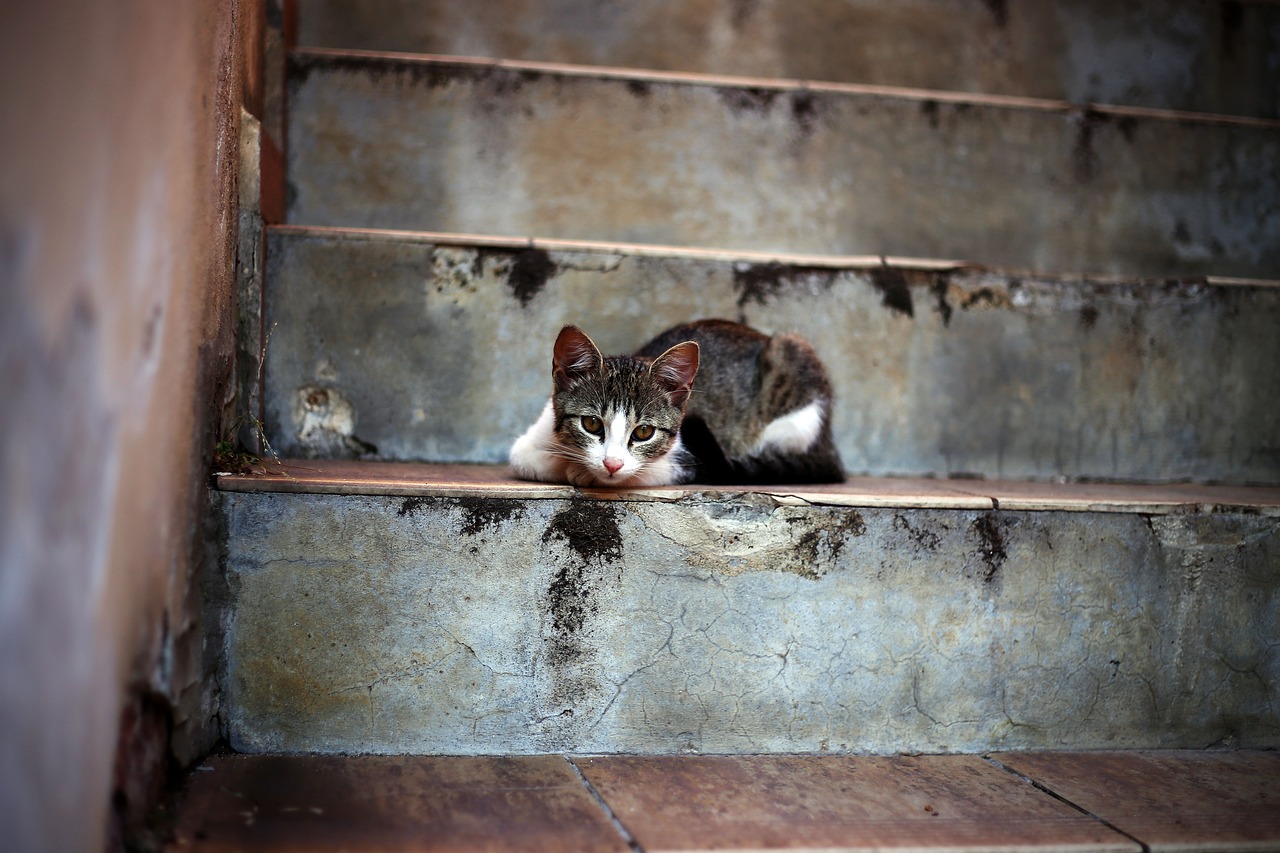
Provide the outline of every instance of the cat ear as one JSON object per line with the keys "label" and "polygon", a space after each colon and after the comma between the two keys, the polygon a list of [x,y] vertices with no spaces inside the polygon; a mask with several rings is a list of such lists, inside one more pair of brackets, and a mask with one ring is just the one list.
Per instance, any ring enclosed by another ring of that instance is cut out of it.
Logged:
{"label": "cat ear", "polygon": [[699,345],[692,341],[686,341],[672,347],[655,359],[650,367],[650,376],[662,387],[666,390],[673,405],[682,407],[690,394],[692,385],[699,366]]}
{"label": "cat ear", "polygon": [[598,349],[588,336],[574,325],[567,325],[560,332],[555,343],[553,353],[553,380],[557,389],[565,387],[576,379],[588,374],[600,371],[603,366],[603,359]]}

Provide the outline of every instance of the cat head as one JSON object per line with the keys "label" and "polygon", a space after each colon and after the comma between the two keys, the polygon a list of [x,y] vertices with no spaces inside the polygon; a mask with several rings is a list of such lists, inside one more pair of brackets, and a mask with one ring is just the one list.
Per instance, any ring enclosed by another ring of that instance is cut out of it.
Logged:
{"label": "cat head", "polygon": [[553,356],[553,408],[555,416],[554,438],[557,453],[569,462],[569,480],[576,485],[639,486],[673,482],[672,466],[679,466],[683,454],[678,434],[699,361],[699,346],[691,340],[675,345],[653,360],[637,357],[603,357],[591,339],[575,326],[565,326],[555,342]]}

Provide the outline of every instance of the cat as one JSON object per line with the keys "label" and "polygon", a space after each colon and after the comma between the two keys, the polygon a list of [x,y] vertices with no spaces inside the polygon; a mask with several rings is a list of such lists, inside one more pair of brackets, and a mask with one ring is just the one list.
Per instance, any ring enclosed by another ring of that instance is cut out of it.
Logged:
{"label": "cat", "polygon": [[587,486],[661,486],[695,481],[710,484],[820,483],[844,481],[843,468],[830,431],[831,383],[811,345],[797,335],[769,335],[728,320],[704,320],[667,329],[631,356],[603,357],[594,342],[576,326],[565,326],[554,343],[552,365],[553,393],[536,421],[514,442],[508,459],[518,478]]}

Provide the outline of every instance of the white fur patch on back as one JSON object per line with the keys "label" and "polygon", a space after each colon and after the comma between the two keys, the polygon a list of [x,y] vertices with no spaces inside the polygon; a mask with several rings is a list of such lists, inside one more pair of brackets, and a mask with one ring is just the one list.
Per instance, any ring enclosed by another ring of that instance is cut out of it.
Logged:
{"label": "white fur patch on back", "polygon": [[803,407],[773,420],[763,430],[755,450],[757,453],[768,450],[797,453],[808,450],[818,438],[821,432],[825,410],[825,401],[817,399]]}

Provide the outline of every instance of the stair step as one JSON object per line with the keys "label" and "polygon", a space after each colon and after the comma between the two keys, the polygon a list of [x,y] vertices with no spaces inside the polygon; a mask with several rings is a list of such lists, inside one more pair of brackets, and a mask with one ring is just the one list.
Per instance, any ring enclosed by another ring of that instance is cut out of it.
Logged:
{"label": "stair step", "polygon": [[964,258],[996,266],[1142,275],[1267,277],[1279,268],[1280,122],[926,91],[482,60],[311,49],[292,56],[288,136],[289,222],[299,224],[523,235],[789,252]]}
{"label": "stair step", "polygon": [[733,0],[651,0],[603,6],[596,0],[495,0],[466,4],[443,0],[398,0],[371,5],[335,0],[301,0],[298,39],[305,46],[502,57],[516,59],[948,89],[1175,109],[1277,117],[1280,89],[1274,70],[1280,45],[1280,8],[1266,3],[1205,3],[1182,0],[1121,0],[1102,7],[1021,0],[979,3],[968,0],[807,0],[803,4]]}
{"label": "stair step", "polygon": [[586,757],[558,756],[446,757],[220,756],[209,759],[194,772],[175,832],[176,850],[415,850],[664,851],[796,849],[949,851],[983,849],[1018,851],[1259,850],[1280,844],[1280,806],[1273,781],[1280,772],[1280,754],[1243,751],[1214,753],[1164,751],[1136,753],[1027,753],[978,756]]}
{"label": "stair step", "polygon": [[250,476],[220,477],[217,503],[225,532],[226,722],[231,746],[242,752],[512,754],[548,753],[973,752],[995,749],[1280,746],[1280,715],[1269,690],[1280,675],[1274,639],[1280,631],[1280,488],[1067,486],[935,481],[927,484],[857,481],[841,487],[567,493],[501,480],[492,469],[304,461]]}
{"label": "stair step", "polygon": [[1280,395],[1275,394],[1275,365],[1280,363],[1280,287],[1265,281],[1098,279],[981,269],[945,261],[784,255],[284,226],[267,233],[265,423],[271,445],[284,456],[360,456],[391,460],[503,462],[510,442],[534,420],[546,399],[551,344],[563,323],[581,324],[608,352],[630,352],[661,329],[702,316],[737,318],[771,332],[798,331],[810,339],[828,364],[836,391],[834,430],[845,465],[852,472],[879,475],[965,474],[1028,479],[1194,480],[1243,483],[1280,483]]}
{"label": "stair step", "polygon": [[690,484],[657,488],[621,489],[585,488],[513,479],[505,465],[309,460],[268,460],[253,472],[216,474],[217,488],[226,492],[466,498],[570,500],[587,495],[594,499],[675,502],[706,496],[763,496],[777,504],[934,509],[955,509],[1138,513],[1147,515],[1237,513],[1280,518],[1280,487],[1168,484],[1057,483],[1002,480],[883,477],[851,477],[845,483],[795,486],[741,485],[726,487]]}

